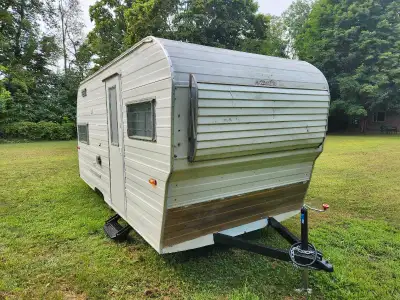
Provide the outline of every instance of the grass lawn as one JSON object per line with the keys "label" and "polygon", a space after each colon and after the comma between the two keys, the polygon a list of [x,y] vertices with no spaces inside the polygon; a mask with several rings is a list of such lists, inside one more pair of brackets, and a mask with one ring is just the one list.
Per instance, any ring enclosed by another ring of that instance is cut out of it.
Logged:
{"label": "grass lawn", "polygon": [[[305,299],[294,291],[301,283],[300,271],[288,264],[238,250],[214,246],[187,252],[160,256],[133,231],[128,242],[118,244],[106,239],[102,229],[103,223],[112,213],[100,197],[78,177],[76,142],[41,142],[43,143],[0,144],[0,299],[140,299],[144,298],[175,299]],[[318,206],[326,202],[332,206],[327,214],[310,214],[310,239],[334,265],[335,273],[312,272],[310,279],[315,299],[400,299],[400,136],[329,136],[323,153],[317,162],[306,202]],[[280,241],[271,229],[252,234],[251,239],[280,245]],[[299,232],[297,217],[284,223],[293,231]]]}

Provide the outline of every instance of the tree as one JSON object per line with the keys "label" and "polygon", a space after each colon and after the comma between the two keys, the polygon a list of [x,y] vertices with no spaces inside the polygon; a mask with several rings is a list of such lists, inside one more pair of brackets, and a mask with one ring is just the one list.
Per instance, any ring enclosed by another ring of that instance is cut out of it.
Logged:
{"label": "tree", "polygon": [[33,40],[37,39],[39,26],[38,17],[42,12],[43,6],[43,2],[38,0],[11,0],[7,1],[2,1],[0,5],[1,13],[0,34],[2,46],[1,48],[1,63],[4,65],[20,62],[24,57],[25,53],[32,50],[31,44]]}
{"label": "tree", "polygon": [[174,31],[172,21],[178,10],[179,0],[138,0],[131,4],[131,7],[125,10],[124,15],[126,21],[127,33],[125,40],[125,46],[135,45],[134,44],[147,36],[152,35],[167,38],[173,38],[173,33]]}
{"label": "tree", "polygon": [[176,39],[199,44],[230,49],[240,50],[244,44],[244,40],[248,39],[257,40],[262,40],[266,35],[266,30],[268,22],[268,17],[257,13],[258,9],[258,3],[252,0],[245,1],[239,0],[226,1],[228,0],[190,0],[183,2],[182,9],[173,21],[176,28]]}
{"label": "tree", "polygon": [[0,41],[3,46],[0,51],[0,64],[3,90],[2,95],[6,95],[7,101],[7,114],[2,118],[2,122],[10,122],[18,120],[34,120],[39,98],[34,98],[40,91],[37,83],[45,78],[51,73],[49,67],[56,62],[58,51],[54,36],[45,33],[40,30],[44,20],[48,20],[48,12],[46,2],[39,0],[10,0],[1,2],[1,7],[2,19],[6,22],[1,22],[0,29]]}
{"label": "tree", "polygon": [[282,15],[283,22],[285,26],[285,33],[282,32],[282,34],[287,36],[288,42],[288,47],[287,51],[291,57],[296,57],[295,48],[294,43],[299,34],[303,31],[304,27],[312,8],[313,4],[313,0],[295,0],[289,7]]}
{"label": "tree", "polygon": [[[76,60],[77,60],[76,56],[84,38],[83,34],[83,30],[85,26],[82,15],[82,11],[78,0],[59,0],[59,11],[61,19],[61,27],[63,43],[63,48],[64,60],[69,60],[70,63],[75,64]],[[66,68],[64,70],[66,73]],[[64,62],[64,66],[66,65]]]}
{"label": "tree", "polygon": [[11,96],[10,92],[5,88],[4,83],[4,79],[7,69],[4,67],[0,67],[0,121],[2,121],[6,116],[12,99]]}
{"label": "tree", "polygon": [[285,34],[284,36],[285,27],[282,21],[282,18],[278,17],[259,14],[259,18],[265,18],[263,25],[261,25],[259,30],[263,30],[265,32],[257,38],[249,38],[244,40],[240,49],[242,51],[259,54],[268,55],[279,57],[287,57],[286,51],[287,45],[287,40],[285,40]]}
{"label": "tree", "polygon": [[92,72],[91,68],[91,64],[93,55],[93,53],[90,47],[90,46],[87,41],[84,41],[82,45],[80,45],[75,55],[74,65],[80,82],[82,80],[87,76],[88,76],[90,72]]}
{"label": "tree", "polygon": [[65,74],[70,68],[74,67],[76,60],[77,53],[84,39],[83,28],[84,30],[85,25],[83,21],[82,12],[80,5],[79,0],[52,0],[48,4],[48,9],[50,13],[49,27],[51,27],[47,30],[57,37],[57,41],[61,50],[63,65],[63,70]]}
{"label": "tree", "polygon": [[128,47],[124,42],[127,30],[124,14],[126,9],[131,8],[133,0],[101,0],[96,2],[93,6],[90,6],[89,12],[91,20],[95,22],[95,26],[93,30],[89,32],[87,42],[91,52],[95,55],[93,62],[95,63],[94,70],[95,70],[104,65],[116,57]]}
{"label": "tree", "polygon": [[278,56],[284,56],[285,42],[281,37],[282,29],[280,20],[258,13],[258,4],[253,0],[140,0],[133,1],[110,0],[99,0],[90,9],[90,15],[96,26],[88,35],[87,44],[95,58],[95,70],[109,62],[119,54],[145,37],[150,35],[165,38],[224,48]]}
{"label": "tree", "polygon": [[305,60],[317,66],[325,75],[329,81],[333,103],[332,108],[333,113],[341,111],[351,116],[366,116],[369,111],[382,110],[400,110],[400,14],[400,2],[389,0],[376,1],[372,0],[320,0],[314,6],[304,27],[296,37],[295,44],[296,51],[301,59]]}

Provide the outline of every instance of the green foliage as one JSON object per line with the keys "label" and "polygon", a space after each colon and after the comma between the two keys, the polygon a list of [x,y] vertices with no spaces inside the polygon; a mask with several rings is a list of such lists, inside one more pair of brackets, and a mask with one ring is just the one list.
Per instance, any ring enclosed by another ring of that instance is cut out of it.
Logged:
{"label": "green foliage", "polygon": [[283,23],[282,18],[258,14],[258,18],[263,18],[264,22],[258,23],[260,24],[256,27],[261,26],[265,32],[264,31],[264,35],[258,38],[248,39],[243,40],[239,49],[240,50],[246,52],[259,54],[268,55],[279,57],[286,57],[287,42],[284,37],[285,28]]}
{"label": "green foliage", "polygon": [[12,98],[10,92],[5,89],[5,88],[0,86],[0,120],[4,119],[8,112]]}
{"label": "green foliage", "polygon": [[307,21],[296,37],[295,48],[300,58],[317,66],[327,77],[330,85],[333,102],[333,109],[344,109],[348,115],[366,116],[367,111],[382,110],[400,111],[400,14],[400,1],[348,0],[320,0],[314,5]]}
{"label": "green foliage", "polygon": [[95,56],[92,61],[96,64],[95,69],[97,69],[106,64],[121,53],[127,48],[124,42],[126,34],[126,24],[124,16],[124,11],[130,7],[133,1],[127,0],[123,1],[113,0],[100,0],[90,7],[89,12],[91,21],[95,21],[95,26],[93,30],[89,32],[87,40],[90,50]]}
{"label": "green foliage", "polygon": [[62,124],[51,122],[46,122],[42,121],[37,123],[31,122],[18,122],[5,125],[2,129],[2,132],[5,138],[10,139],[16,139],[39,140],[69,140],[76,137],[76,128],[74,123],[62,123]]}
{"label": "green foliage", "polygon": [[174,21],[177,31],[177,39],[194,43],[216,47],[231,49],[240,49],[246,39],[262,39],[266,37],[266,29],[270,18],[260,14],[257,14],[258,4],[252,0],[245,1],[239,0],[230,1],[222,0],[191,0],[184,3],[185,8],[177,15]]}
{"label": "green foliage", "polygon": [[56,37],[48,32],[44,32],[42,28],[51,14],[46,1],[38,0],[33,1],[19,0],[11,0],[1,3],[1,14],[5,21],[0,27],[0,77],[0,124],[7,124],[22,121],[36,122],[43,121],[49,121],[60,122],[64,116],[74,121],[75,115],[77,82],[82,78],[75,80],[76,76],[69,74],[58,74],[53,72],[51,68],[56,65],[59,55],[59,48]]}
{"label": "green foliage", "polygon": [[76,69],[71,69],[69,72],[75,73],[78,80],[80,81],[82,80],[92,72],[90,65],[91,65],[93,55],[91,47],[89,45],[87,40],[85,40],[80,46],[75,55],[75,59],[74,63],[76,67]]}
{"label": "green foliage", "polygon": [[149,35],[216,47],[245,51],[269,55],[284,56],[285,42],[282,38],[284,29],[276,18],[258,13],[258,3],[253,0],[216,0],[148,0],[126,1],[99,0],[90,9],[90,15],[95,24],[94,29],[89,33],[87,43],[93,55],[96,69],[106,64],[126,49]]}
{"label": "green foliage", "polygon": [[290,36],[294,38],[298,36],[302,32],[304,25],[307,20],[312,8],[313,2],[312,0],[296,0],[291,3],[288,9],[284,12],[282,16],[284,20],[284,22],[288,29]]}
{"label": "green foliage", "polygon": [[8,111],[12,99],[11,97],[11,93],[5,88],[4,83],[4,79],[2,79],[7,69],[5,67],[1,66],[0,67],[0,121],[4,118]]}
{"label": "green foliage", "polygon": [[[162,0],[99,0],[90,7],[89,15],[95,26],[84,41],[82,37],[82,23],[80,19],[81,12],[78,0],[59,1],[39,0],[8,0],[0,3],[0,125],[18,122],[34,122],[45,121],[61,123],[65,117],[74,122],[76,111],[76,95],[80,81],[86,76],[112,60],[122,52],[146,36],[150,35],[212,46],[278,56],[284,56],[285,42],[281,37],[284,29],[278,19],[257,13],[258,6],[255,0],[246,1],[240,0]],[[54,67],[63,61],[63,72],[54,72]]]}
{"label": "green foliage", "polygon": [[[62,123],[64,118],[75,122],[77,88],[81,80],[90,73],[105,65],[125,50],[148,35],[212,46],[267,55],[297,57],[313,64],[323,71],[330,84],[332,100],[331,113],[362,117],[375,110],[400,111],[400,2],[387,0],[318,0],[313,4],[312,0],[296,0],[280,18],[258,13],[257,0],[99,0],[89,8],[90,18],[96,24],[84,41],[82,35],[82,23],[79,17],[80,11],[79,0],[70,0],[62,2],[45,0],[8,0],[0,2],[0,125],[24,121],[33,122],[45,121]],[[61,53],[65,61],[63,73],[53,72],[60,60]],[[61,27],[63,35],[61,40],[58,32]]]}
{"label": "green foliage", "polygon": [[312,8],[313,2],[312,0],[296,0],[292,2],[292,3],[286,11],[282,14],[282,18],[285,26],[286,32],[284,33],[288,35],[289,40],[288,51],[292,57],[296,57],[296,52],[294,46],[295,41],[299,34],[303,31],[304,27]]}
{"label": "green foliage", "polygon": [[172,16],[178,13],[179,0],[138,0],[133,2],[131,6],[124,11],[124,16],[126,21],[127,33],[124,38],[125,42],[125,45],[132,45],[139,41],[145,37],[151,35],[168,38],[173,38],[173,31],[171,17]]}

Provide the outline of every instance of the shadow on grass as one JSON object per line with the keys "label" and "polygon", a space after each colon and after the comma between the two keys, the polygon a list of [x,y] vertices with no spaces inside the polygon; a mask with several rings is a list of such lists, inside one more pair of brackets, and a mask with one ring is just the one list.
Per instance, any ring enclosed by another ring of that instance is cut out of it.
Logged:
{"label": "shadow on grass", "polygon": [[[171,270],[176,281],[184,282],[184,290],[191,295],[196,294],[201,299],[218,295],[225,295],[230,299],[235,295],[244,293],[251,299],[262,299],[279,295],[283,297],[290,296],[300,296],[294,291],[302,284],[299,270],[294,268],[291,264],[271,259],[264,256],[223,245],[212,245],[205,247],[161,256],[155,261],[163,261],[163,267]],[[288,249],[288,244],[272,229],[264,229],[241,236],[247,240],[279,248]]]}
{"label": "shadow on grass", "polygon": [[[185,298],[188,294],[191,299],[213,299],[216,295],[225,296],[229,299],[233,299],[238,295],[238,299],[264,299],[270,297],[277,299],[289,296],[296,298],[300,295],[294,291],[301,286],[301,273],[289,263],[278,261],[264,256],[223,245],[214,245],[176,253],[161,255],[157,254],[145,240],[133,229],[126,241],[118,243],[122,248],[125,244],[132,257],[136,255],[139,256],[137,266],[143,268],[144,272],[151,273],[152,277],[159,278],[165,284],[169,284],[180,291],[179,294]],[[289,249],[289,245],[272,227],[241,235],[241,238],[257,243],[283,249]],[[103,200],[101,197],[93,197],[98,205],[108,209],[108,215],[113,216],[113,212]],[[154,286],[148,290],[156,290],[160,287]]]}

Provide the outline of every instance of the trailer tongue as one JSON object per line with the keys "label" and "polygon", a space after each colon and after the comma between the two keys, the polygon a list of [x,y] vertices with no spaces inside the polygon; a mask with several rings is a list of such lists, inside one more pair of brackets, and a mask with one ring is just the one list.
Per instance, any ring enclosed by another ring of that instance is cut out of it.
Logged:
{"label": "trailer tongue", "polygon": [[[329,272],[333,272],[333,267],[328,261],[323,258],[323,253],[317,250],[313,244],[309,243],[308,234],[308,211],[325,212],[330,206],[323,203],[323,210],[316,209],[304,204],[300,211],[301,235],[300,239],[291,232],[273,217],[268,217],[268,227],[271,227],[291,245],[289,249],[281,249],[248,241],[237,237],[222,233],[217,233],[213,234],[214,243],[233,247],[283,261],[292,262],[294,266],[303,269],[303,287],[300,291],[310,293],[312,292],[308,287],[308,270],[319,270]],[[118,223],[119,215],[116,215],[106,222],[104,229],[107,235],[114,240],[118,240],[125,239],[131,228],[129,225],[123,227]]]}
{"label": "trailer tongue", "polygon": [[284,239],[292,245],[289,249],[281,249],[255,243],[239,238],[220,233],[216,233],[213,235],[215,244],[226,245],[283,261],[292,262],[295,267],[303,268],[303,291],[310,293],[311,291],[308,287],[308,269],[319,270],[329,272],[333,272],[333,267],[327,260],[323,259],[323,254],[314,247],[308,240],[308,209],[319,212],[325,212],[330,206],[326,204],[323,205],[323,210],[313,208],[305,204],[301,209],[300,219],[301,227],[301,240],[297,237],[278,221],[272,217],[268,218],[268,226],[272,228],[284,238]]}

